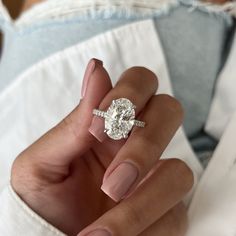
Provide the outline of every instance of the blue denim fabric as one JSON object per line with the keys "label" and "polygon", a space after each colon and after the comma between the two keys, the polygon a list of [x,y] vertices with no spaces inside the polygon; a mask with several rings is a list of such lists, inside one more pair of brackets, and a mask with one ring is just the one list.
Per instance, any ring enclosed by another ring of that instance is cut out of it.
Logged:
{"label": "blue denim fabric", "polygon": [[96,14],[96,11],[89,15],[78,15],[74,14],[64,18],[56,18],[49,20],[38,22],[20,29],[15,28],[12,24],[2,21],[5,36],[3,53],[0,65],[0,91],[4,88],[18,75],[33,64],[53,53],[83,41],[101,33],[132,22],[148,18],[154,18],[156,29],[160,37],[166,58],[175,96],[182,102],[185,110],[185,114],[184,127],[188,137],[200,158],[205,158],[206,153],[208,157],[217,144],[217,140],[214,140],[203,132],[203,127],[207,117],[217,75],[224,62],[225,57],[224,50],[234,23],[227,14],[211,14],[204,10],[199,8],[190,11],[192,8],[190,2],[186,0],[182,0],[180,4],[171,5],[170,8],[161,11],[157,10],[147,14],[143,14],[131,11],[100,12]]}

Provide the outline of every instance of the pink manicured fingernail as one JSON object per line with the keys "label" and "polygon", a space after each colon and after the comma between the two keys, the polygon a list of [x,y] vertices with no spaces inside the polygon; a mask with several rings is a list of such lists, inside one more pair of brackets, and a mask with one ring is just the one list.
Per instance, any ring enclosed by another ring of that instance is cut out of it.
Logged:
{"label": "pink manicured fingernail", "polygon": [[81,98],[84,98],[86,91],[91,75],[95,69],[97,65],[101,65],[102,67],[103,63],[103,62],[97,59],[94,58],[90,60],[85,71],[81,92]]}
{"label": "pink manicured fingernail", "polygon": [[105,230],[99,230],[101,229],[93,231],[86,235],[87,236],[111,236],[111,234],[109,232]]}
{"label": "pink manicured fingernail", "polygon": [[101,188],[103,191],[115,201],[117,202],[121,200],[124,195],[128,192],[134,183],[138,176],[138,170],[132,163],[124,162],[123,162],[110,174],[104,182]]}
{"label": "pink manicured fingernail", "polygon": [[89,131],[98,141],[103,142],[105,140],[106,136],[106,134],[104,132],[105,125],[104,124],[104,119],[100,117],[94,116],[91,123],[89,130]]}

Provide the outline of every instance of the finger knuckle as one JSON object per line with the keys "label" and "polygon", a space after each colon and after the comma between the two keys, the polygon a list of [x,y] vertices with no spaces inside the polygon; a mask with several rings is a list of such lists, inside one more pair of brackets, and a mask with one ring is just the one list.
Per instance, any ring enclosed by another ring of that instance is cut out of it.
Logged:
{"label": "finger knuckle", "polygon": [[22,172],[18,170],[21,169],[19,170],[23,169],[21,167],[22,162],[21,161],[21,154],[18,156],[17,156],[12,165],[11,172],[11,183],[14,187],[16,181],[19,179],[19,173],[20,173]]}
{"label": "finger knuckle", "polygon": [[139,97],[141,98],[138,97],[142,88],[140,88],[138,83],[134,83],[133,81],[126,81],[126,82],[119,86],[117,88],[115,92],[115,97],[119,97],[122,94],[130,99],[132,103],[136,104],[138,99],[139,102],[143,98]]}
{"label": "finger knuckle", "polygon": [[75,128],[73,126],[73,121],[71,115],[69,115],[62,119],[62,121],[54,128],[56,132],[58,130],[60,133],[63,132],[67,133],[72,134],[75,139],[77,139],[77,133],[75,132]]}
{"label": "finger knuckle", "polygon": [[73,122],[73,120],[70,114],[68,115],[64,118],[63,119],[59,124],[57,127],[57,128],[61,129],[59,128],[63,129],[61,130],[68,129],[70,130],[72,126]]}
{"label": "finger knuckle", "polygon": [[161,94],[157,96],[159,100],[160,98],[161,100],[161,102],[174,113],[179,115],[181,117],[185,116],[184,115],[184,109],[182,105],[179,100],[178,100],[172,96],[167,94]]}
{"label": "finger knuckle", "polygon": [[178,204],[173,208],[169,211],[169,218],[170,224],[172,227],[177,236],[179,235],[180,236],[184,235],[184,233],[186,233],[188,223],[187,212],[186,208],[182,202]]}
{"label": "finger knuckle", "polygon": [[[135,141],[139,144],[134,148],[131,149],[128,154],[129,158],[133,160],[142,172],[144,173],[150,169],[156,162],[161,153],[161,151],[163,148],[161,144],[157,141],[155,141],[149,137],[143,136],[144,135],[141,135],[137,136]],[[144,158],[148,156],[150,158],[146,159],[148,158]]]}
{"label": "finger knuckle", "polygon": [[[136,154],[139,155],[142,159],[143,161],[148,163],[150,165],[151,163],[151,166],[155,163],[159,156],[160,156],[163,149],[163,144],[159,141],[161,140],[154,140],[149,137],[141,136],[140,139],[140,152]],[[142,150],[145,150],[146,156],[149,156],[148,162],[147,159],[143,157],[143,153]],[[139,150],[135,151],[138,152]]]}
{"label": "finger knuckle", "polygon": [[126,204],[126,209],[124,213],[125,213],[126,219],[129,223],[129,225],[138,225],[142,223],[144,219],[144,215],[140,213],[140,212],[139,208],[136,207],[131,204],[126,203],[128,204]]}
{"label": "finger knuckle", "polygon": [[192,188],[194,181],[194,176],[192,171],[188,165],[183,161],[177,158],[173,158],[170,164],[173,169],[173,170],[180,179],[181,177],[181,186],[185,192],[187,192]]}
{"label": "finger knuckle", "polygon": [[61,132],[69,134],[73,135],[72,136],[75,140],[79,139],[79,136],[78,131],[79,131],[78,127],[80,127],[79,120],[78,120],[75,122],[73,118],[72,114],[67,115],[64,119],[63,117],[63,120],[55,127],[55,131],[56,129],[59,130]]}
{"label": "finger knuckle", "polygon": [[[17,156],[12,165],[11,174],[11,184],[14,189],[19,195],[24,193],[22,192],[29,192],[37,188],[37,183],[34,179],[33,177],[35,172],[35,169],[30,160],[33,159],[24,152],[28,151],[23,152]],[[26,181],[29,184],[25,185]]]}
{"label": "finger knuckle", "polygon": [[131,79],[132,78],[141,80],[145,82],[146,83],[150,83],[151,86],[156,90],[158,86],[158,78],[154,72],[145,67],[139,66],[133,66],[125,71],[125,74],[130,74]]}

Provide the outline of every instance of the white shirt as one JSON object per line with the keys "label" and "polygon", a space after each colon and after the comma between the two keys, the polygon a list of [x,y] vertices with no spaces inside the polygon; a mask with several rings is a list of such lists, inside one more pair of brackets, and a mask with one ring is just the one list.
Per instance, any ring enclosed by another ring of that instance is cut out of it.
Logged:
{"label": "white shirt", "polygon": [[[136,65],[144,66],[152,70],[158,75],[160,82],[158,93],[165,93],[172,94],[171,84],[165,59],[159,39],[152,20],[145,20],[140,22],[129,24],[97,36],[84,42],[59,52],[49,57],[30,68],[16,79],[0,96],[0,132],[5,134],[0,139],[0,156],[1,160],[0,171],[0,202],[2,206],[0,213],[0,235],[9,236],[16,235],[65,235],[55,228],[31,210],[14,192],[9,184],[10,168],[13,160],[16,155],[58,122],[78,104],[83,74],[86,64],[91,57],[96,57],[102,59],[114,83],[121,72],[130,67]],[[190,203],[189,211],[190,221],[190,227],[187,236],[203,235],[210,236],[236,236],[236,187],[236,170],[235,166],[236,152],[233,141],[236,134],[236,115],[233,115],[236,107],[232,102],[231,109],[227,110],[228,119],[221,127],[220,132],[215,122],[225,115],[225,111],[217,109],[220,103],[224,104],[226,98],[228,103],[234,100],[236,95],[226,92],[227,96],[221,97],[222,90],[226,89],[222,82],[228,76],[226,67],[219,80],[210,115],[206,125],[206,132],[220,134],[221,139],[208,167],[202,176],[202,169],[187,139],[182,126],[178,131],[161,158],[176,156],[182,159],[190,166],[194,173],[195,181],[193,191],[186,200]],[[233,49],[227,65],[236,60],[236,53]],[[229,80],[230,87],[236,84],[235,80]],[[57,98],[57,105],[61,110],[55,109],[54,102]],[[153,59],[152,54],[158,55],[158,61]],[[117,61],[114,68],[113,61]],[[39,106],[41,113],[37,112]]]}

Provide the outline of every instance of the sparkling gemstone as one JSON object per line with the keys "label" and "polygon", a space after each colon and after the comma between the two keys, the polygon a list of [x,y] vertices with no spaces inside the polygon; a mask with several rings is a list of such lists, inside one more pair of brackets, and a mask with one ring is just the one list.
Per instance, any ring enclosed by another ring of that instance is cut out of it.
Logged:
{"label": "sparkling gemstone", "polygon": [[106,112],[105,123],[105,131],[110,138],[117,140],[124,138],[127,138],[128,134],[132,128],[133,124],[134,124],[135,114],[134,106],[131,101],[125,98],[119,98],[121,99],[113,100],[112,103]]}

